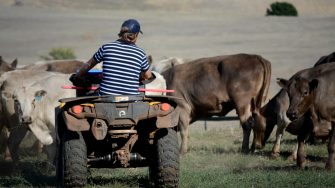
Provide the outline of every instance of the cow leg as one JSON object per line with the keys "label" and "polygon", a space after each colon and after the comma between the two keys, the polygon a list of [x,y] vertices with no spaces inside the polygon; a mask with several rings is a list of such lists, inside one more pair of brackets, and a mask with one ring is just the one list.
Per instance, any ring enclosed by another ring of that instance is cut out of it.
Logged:
{"label": "cow leg", "polygon": [[0,131],[2,139],[2,140],[4,144],[1,144],[2,147],[5,147],[4,160],[6,161],[10,161],[12,160],[9,150],[7,142],[8,140],[9,135],[9,131],[8,130],[6,126],[5,128],[4,119],[2,118],[0,118]]}
{"label": "cow leg", "polygon": [[242,151],[242,153],[247,154],[248,154],[250,150],[249,149],[249,142],[251,131],[251,127],[247,120],[251,116],[250,105],[248,107],[242,108],[237,108],[237,113],[240,119],[240,121],[243,131]]}
{"label": "cow leg", "polygon": [[179,120],[179,124],[178,124],[180,131],[181,137],[181,141],[180,154],[183,155],[187,153],[188,147],[188,142],[189,130],[189,126],[190,118],[188,113],[184,111],[181,110]]}
{"label": "cow leg", "polygon": [[280,123],[279,122],[277,127],[276,134],[276,140],[274,145],[272,149],[271,156],[272,158],[276,158],[280,156],[280,151],[281,141],[284,134],[284,130],[285,130],[287,124],[283,122]]}
{"label": "cow leg", "polygon": [[303,136],[299,135],[298,138],[298,143],[297,158],[297,166],[300,168],[304,168],[306,160],[305,155],[304,146],[304,142],[305,138],[304,140]]}
{"label": "cow leg", "polygon": [[8,148],[12,158],[14,162],[18,161],[19,159],[17,151],[18,151],[19,146],[21,142],[25,136],[28,130],[28,127],[26,126],[20,126],[11,130],[8,140]]}
{"label": "cow leg", "polygon": [[286,115],[286,111],[282,112],[280,112],[277,116],[277,126],[276,137],[276,141],[272,149],[271,157],[276,158],[280,156],[280,148],[282,139],[284,134],[284,130],[285,130],[290,121],[287,117]]}
{"label": "cow leg", "polygon": [[272,158],[276,158],[280,156],[280,147],[281,141],[283,134],[278,132],[278,131],[277,129],[276,136],[276,140],[274,145],[272,149],[271,156]]}
{"label": "cow leg", "polygon": [[308,138],[313,129],[313,125],[308,123],[306,123],[304,129],[300,129],[300,132],[298,136],[298,142],[297,159],[297,166],[301,168],[304,168],[306,161],[306,157],[304,149],[304,146],[305,142]]}
{"label": "cow leg", "polygon": [[43,150],[43,144],[38,140],[36,140],[31,148],[31,150],[38,154],[41,154]]}
{"label": "cow leg", "polygon": [[4,160],[7,161],[12,161],[12,157],[8,146],[8,140],[10,133],[6,127],[2,130],[5,132],[5,140],[4,138],[5,142],[4,141],[5,145],[5,149]]}
{"label": "cow leg", "polygon": [[52,134],[51,132],[54,142],[52,144],[45,146],[45,150],[47,155],[48,160],[53,164],[56,165],[56,155],[57,147],[56,134],[54,131]]}
{"label": "cow leg", "polygon": [[334,130],[335,126],[335,122],[330,123],[332,124],[332,128],[330,132],[330,139],[328,145],[328,159],[326,163],[326,169],[329,170],[334,170],[334,158],[335,152],[334,154],[335,150],[335,132]]}
{"label": "cow leg", "polygon": [[250,150],[249,149],[249,141],[251,132],[251,128],[247,125],[244,122],[242,125],[243,130],[243,134],[242,149],[242,153],[247,154],[248,154]]}
{"label": "cow leg", "polygon": [[294,160],[292,161],[297,160],[298,145],[298,143],[296,144],[295,145],[292,150],[291,155],[287,158],[292,160]]}

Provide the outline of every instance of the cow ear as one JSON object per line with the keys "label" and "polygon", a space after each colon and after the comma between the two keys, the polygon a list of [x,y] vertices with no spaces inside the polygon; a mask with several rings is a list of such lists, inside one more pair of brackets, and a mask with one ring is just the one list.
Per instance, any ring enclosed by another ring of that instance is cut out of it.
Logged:
{"label": "cow ear", "polygon": [[153,62],[153,58],[152,55],[148,55],[147,58],[148,64],[151,66]]}
{"label": "cow ear", "polygon": [[171,62],[171,67],[175,67],[173,66],[177,65],[177,59],[175,58],[173,58]]}
{"label": "cow ear", "polygon": [[288,80],[280,78],[277,78],[277,84],[281,87],[286,90],[289,82]]}
{"label": "cow ear", "polygon": [[12,69],[13,68],[16,68],[18,63],[18,60],[16,58],[11,64]]}
{"label": "cow ear", "polygon": [[316,79],[314,79],[310,81],[309,83],[309,87],[310,89],[309,88],[310,92],[311,92],[317,88],[319,83],[320,82]]}
{"label": "cow ear", "polygon": [[35,92],[35,100],[38,100],[36,101],[42,100],[40,99],[48,93],[44,90],[39,90]]}

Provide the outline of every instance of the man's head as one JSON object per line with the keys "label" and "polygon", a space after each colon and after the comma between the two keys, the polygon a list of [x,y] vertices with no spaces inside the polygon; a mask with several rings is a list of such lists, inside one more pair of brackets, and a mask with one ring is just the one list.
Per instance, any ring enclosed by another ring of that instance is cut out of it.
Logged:
{"label": "man's head", "polygon": [[121,27],[120,31],[118,35],[121,39],[130,42],[135,43],[138,35],[138,33],[142,33],[141,28],[140,30],[140,25],[138,21],[134,19],[129,19],[125,21],[124,21]]}

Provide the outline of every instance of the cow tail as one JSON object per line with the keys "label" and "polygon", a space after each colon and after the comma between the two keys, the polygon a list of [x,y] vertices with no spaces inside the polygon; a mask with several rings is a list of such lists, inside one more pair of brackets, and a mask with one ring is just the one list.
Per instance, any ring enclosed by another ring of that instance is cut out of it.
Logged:
{"label": "cow tail", "polygon": [[262,65],[264,70],[263,79],[263,83],[260,91],[258,96],[257,97],[256,103],[256,107],[261,108],[263,102],[265,102],[267,98],[268,93],[271,80],[271,63],[267,60],[260,56],[257,56],[260,61]]}

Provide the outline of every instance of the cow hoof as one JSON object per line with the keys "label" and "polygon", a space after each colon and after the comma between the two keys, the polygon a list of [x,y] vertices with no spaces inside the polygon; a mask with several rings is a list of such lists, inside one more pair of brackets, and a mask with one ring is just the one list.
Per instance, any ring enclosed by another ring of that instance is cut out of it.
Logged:
{"label": "cow hoof", "polygon": [[3,159],[7,162],[13,162],[13,159],[11,157],[7,156]]}
{"label": "cow hoof", "polygon": [[270,158],[271,159],[277,159],[280,155],[279,151],[278,153],[271,153]]}
{"label": "cow hoof", "polygon": [[250,151],[248,150],[242,150],[242,154],[248,155]]}
{"label": "cow hoof", "polygon": [[333,165],[328,162],[327,162],[325,166],[326,170],[331,171],[335,170],[334,169],[334,165]]}
{"label": "cow hoof", "polygon": [[291,155],[286,159],[292,161],[296,161],[297,160],[297,156],[295,155]]}
{"label": "cow hoof", "polygon": [[180,153],[179,151],[181,157],[186,155],[187,151],[181,150],[180,149]]}
{"label": "cow hoof", "polygon": [[305,160],[304,162],[297,163],[298,168],[300,169],[304,169],[306,165],[306,164]]}

